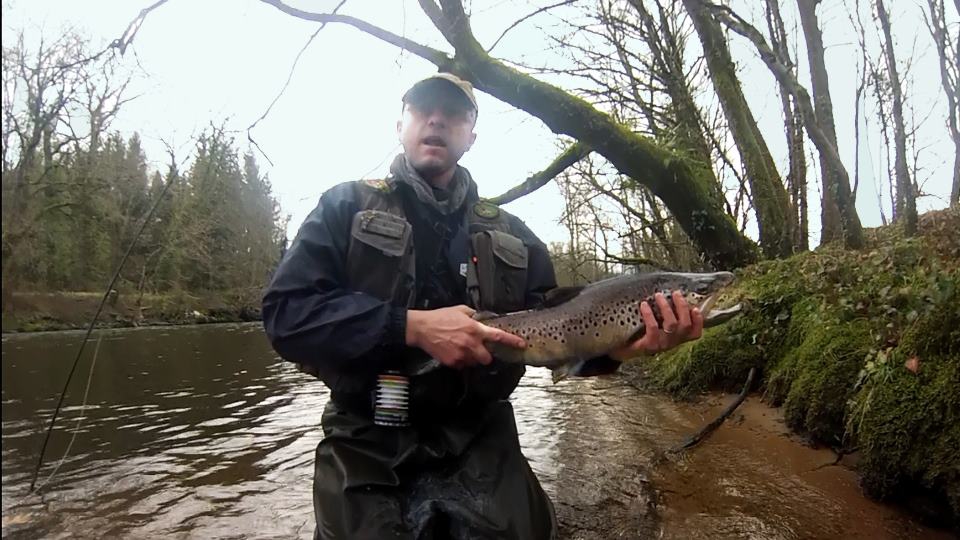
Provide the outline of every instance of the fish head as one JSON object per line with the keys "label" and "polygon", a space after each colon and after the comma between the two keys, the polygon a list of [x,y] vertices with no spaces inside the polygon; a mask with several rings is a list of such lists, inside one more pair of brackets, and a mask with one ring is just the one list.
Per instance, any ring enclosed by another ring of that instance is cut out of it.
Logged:
{"label": "fish head", "polygon": [[727,272],[715,272],[713,273],[670,273],[661,275],[658,281],[659,290],[657,291],[669,296],[672,291],[680,291],[690,307],[699,307],[703,313],[708,311],[712,306],[716,293],[733,282],[735,278],[734,274]]}

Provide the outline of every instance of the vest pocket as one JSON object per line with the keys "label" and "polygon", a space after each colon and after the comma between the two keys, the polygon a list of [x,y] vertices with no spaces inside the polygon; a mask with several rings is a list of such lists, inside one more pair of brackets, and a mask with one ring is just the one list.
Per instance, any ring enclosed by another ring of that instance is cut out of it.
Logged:
{"label": "vest pocket", "polygon": [[519,238],[500,231],[490,230],[474,234],[472,238],[476,267],[481,309],[502,312],[516,311],[525,308],[526,283],[528,260],[528,249]]}
{"label": "vest pocket", "polygon": [[400,281],[407,272],[412,255],[411,226],[404,218],[380,210],[363,210],[356,213],[352,221],[350,242],[347,258],[347,278],[352,289],[372,295],[385,301],[392,301],[397,294]]}

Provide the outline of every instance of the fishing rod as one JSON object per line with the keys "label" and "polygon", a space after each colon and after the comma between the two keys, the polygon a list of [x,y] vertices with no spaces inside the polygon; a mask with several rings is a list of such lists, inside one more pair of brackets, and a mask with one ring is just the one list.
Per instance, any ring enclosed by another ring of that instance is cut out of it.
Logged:
{"label": "fishing rod", "polygon": [[[160,194],[154,202],[120,261],[93,317],[87,327],[86,332],[76,354],[72,366],[60,395],[41,447],[37,463],[30,484],[30,492],[33,493],[43,463],[43,459],[58,416],[63,403],[70,383],[78,365],[86,344],[89,340],[96,323],[116,283],[129,256],[172,184],[177,179],[177,174],[170,174]],[[87,388],[88,390],[92,377],[88,377]]]}

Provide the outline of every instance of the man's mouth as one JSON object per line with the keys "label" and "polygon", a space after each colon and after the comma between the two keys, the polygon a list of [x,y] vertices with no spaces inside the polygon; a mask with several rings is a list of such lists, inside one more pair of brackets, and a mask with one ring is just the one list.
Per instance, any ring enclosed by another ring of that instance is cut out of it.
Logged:
{"label": "man's mouth", "polygon": [[442,147],[446,147],[446,143],[442,137],[436,136],[428,136],[422,139],[422,144],[429,146]]}

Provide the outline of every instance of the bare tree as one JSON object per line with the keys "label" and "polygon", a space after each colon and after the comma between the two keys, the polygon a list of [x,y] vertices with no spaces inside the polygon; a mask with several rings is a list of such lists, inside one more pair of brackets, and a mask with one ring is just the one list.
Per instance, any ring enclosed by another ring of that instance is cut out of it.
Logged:
{"label": "bare tree", "polygon": [[[821,149],[821,165],[823,192],[823,198],[821,210],[821,241],[826,242],[842,238],[847,246],[855,247],[862,244],[862,231],[852,199],[848,177],[840,161],[827,158]],[[837,149],[837,141],[829,81],[824,58],[825,52],[819,23],[817,19],[816,8],[821,0],[797,0],[802,29],[806,43],[813,91],[815,122],[825,137],[827,142],[833,149]]]}
{"label": "bare tree", "polygon": [[916,193],[907,167],[906,144],[906,130],[904,125],[902,88],[894,50],[894,44],[890,27],[889,15],[882,0],[875,0],[877,14],[884,37],[883,48],[892,100],[892,113],[894,124],[895,158],[895,174],[897,190],[895,202],[895,214],[898,220],[902,220],[907,234],[915,234],[917,225]]}
{"label": "bare tree", "polygon": [[[782,84],[778,84],[781,100],[788,151],[789,171],[787,177],[787,185],[790,197],[790,218],[793,223],[793,245],[795,250],[804,251],[809,249],[809,231],[806,175],[807,171],[804,143],[802,114],[789,89]],[[782,64],[796,77],[796,64],[790,55],[786,30],[780,10],[779,0],[765,0],[765,12],[771,43],[771,48]]]}
{"label": "bare tree", "polygon": [[[12,47],[3,49],[3,114],[2,129],[3,203],[2,253],[4,302],[12,295],[15,273],[9,272],[15,259],[13,255],[32,237],[40,220],[53,212],[67,212],[75,205],[73,185],[56,176],[57,170],[87,148],[91,139],[97,137],[117,112],[126,81],[118,82],[111,65],[115,60],[112,55],[88,55],[85,41],[70,31],[50,43],[42,37],[34,49],[27,45],[21,31]],[[99,103],[96,118],[83,104]],[[98,70],[97,84],[90,85],[91,70]],[[105,92],[98,95],[91,94],[93,90]]]}
{"label": "bare tree", "polygon": [[[785,86],[796,100],[802,114],[805,130],[821,156],[821,161],[837,177],[836,181],[828,179],[824,170],[824,205],[822,215],[823,228],[833,227],[830,234],[838,233],[846,246],[855,248],[863,245],[863,233],[859,218],[851,199],[849,177],[838,153],[829,96],[821,96],[825,99],[815,108],[807,91],[788,68],[778,58],[759,31],[727,7],[711,4],[710,8],[721,22],[732,30],[750,40],[756,48],[762,61],[766,64],[781,85]],[[817,65],[822,70],[821,77],[827,77],[823,61],[823,51],[819,28],[814,25],[813,30],[816,34],[815,45],[820,44],[819,53],[812,53],[813,72]],[[819,112],[821,105],[824,111],[829,110],[829,130],[821,126]],[[825,214],[830,208],[830,200],[839,218],[839,227]],[[826,242],[838,238],[824,233],[821,239]],[[797,0],[801,4],[809,0]]]}
{"label": "bare tree", "polygon": [[[954,206],[960,205],[960,68],[957,63],[960,58],[960,40],[955,31],[952,35],[948,30],[945,12],[945,0],[927,0],[929,11],[924,13],[926,24],[934,40],[938,54],[942,88],[947,100],[947,117],[946,121],[955,149],[952,185],[949,205]],[[955,0],[957,11],[960,16],[960,0]]]}
{"label": "bare tree", "polygon": [[785,256],[792,253],[793,220],[789,219],[790,210],[787,194],[765,140],[759,129],[744,95],[726,39],[721,27],[702,0],[683,0],[684,5],[699,35],[715,92],[721,105],[746,172],[746,177],[750,184],[759,232],[760,244],[766,255],[774,257]]}

